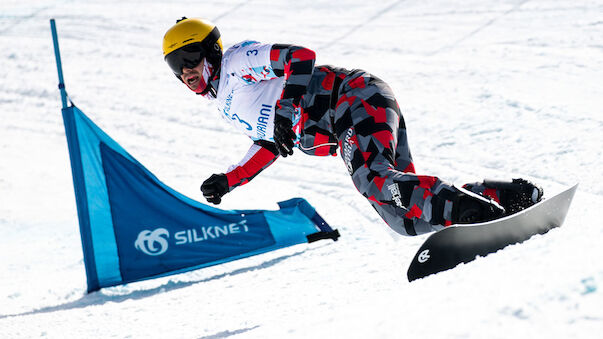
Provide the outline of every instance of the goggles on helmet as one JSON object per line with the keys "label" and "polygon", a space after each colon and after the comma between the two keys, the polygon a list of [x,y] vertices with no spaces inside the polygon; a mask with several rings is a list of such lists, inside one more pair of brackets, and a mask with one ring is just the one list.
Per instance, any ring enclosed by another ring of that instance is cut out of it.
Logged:
{"label": "goggles on helmet", "polygon": [[206,55],[205,50],[203,47],[201,42],[197,42],[182,47],[169,53],[165,58],[167,63],[175,75],[179,77],[183,74],[183,68],[189,68],[191,69],[199,65],[203,59]]}

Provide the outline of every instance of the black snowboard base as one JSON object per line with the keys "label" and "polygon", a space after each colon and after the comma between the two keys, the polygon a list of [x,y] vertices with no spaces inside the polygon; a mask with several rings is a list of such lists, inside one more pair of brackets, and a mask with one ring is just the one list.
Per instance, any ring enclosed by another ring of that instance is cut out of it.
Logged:
{"label": "black snowboard base", "polygon": [[484,256],[497,251],[509,245],[522,242],[537,234],[543,234],[554,228],[562,225],[578,185],[572,187],[550,198],[545,199],[531,207],[509,216],[488,222],[468,225],[450,226],[431,235],[418,250],[410,265],[407,275],[410,282],[411,281],[439,272],[453,268],[459,264],[472,261],[478,256]]}

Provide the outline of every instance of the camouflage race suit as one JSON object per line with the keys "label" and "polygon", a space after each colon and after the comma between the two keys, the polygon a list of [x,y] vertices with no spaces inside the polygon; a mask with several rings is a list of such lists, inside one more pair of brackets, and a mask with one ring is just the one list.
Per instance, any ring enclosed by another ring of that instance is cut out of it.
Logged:
{"label": "camouflage race suit", "polygon": [[[453,205],[458,189],[436,177],[416,174],[407,140],[405,123],[394,95],[386,83],[365,71],[314,65],[315,53],[300,46],[248,44],[234,52],[251,67],[244,68],[250,70],[261,69],[262,73],[254,72],[252,78],[258,82],[284,80],[282,94],[275,104],[274,115],[292,120],[298,138],[295,145],[305,153],[320,156],[335,155],[338,149],[357,189],[371,204],[390,227],[401,235],[415,235],[438,230],[453,223]],[[275,161],[280,156],[267,132],[264,139],[256,139],[241,163],[231,167],[226,174],[230,190],[246,183]],[[481,183],[466,186],[473,191],[497,199],[497,190],[485,190]],[[255,49],[265,48],[265,54],[270,56],[270,65],[261,65],[262,60],[249,59],[259,54]],[[255,82],[249,81],[249,86],[257,86]],[[249,79],[250,75],[242,75],[242,79]]]}
{"label": "camouflage race suit", "polygon": [[[371,74],[358,70],[347,72],[340,70],[334,70],[335,76],[342,79],[334,109],[329,112],[329,118],[334,122],[333,132],[337,139],[341,155],[357,189],[367,199],[389,226],[397,232],[406,235],[415,235],[436,230],[450,224],[450,210],[445,214],[445,195],[452,190],[449,185],[432,176],[416,175],[407,139],[405,123],[393,93],[387,84]],[[434,200],[439,202],[439,208],[434,208],[433,204]]]}

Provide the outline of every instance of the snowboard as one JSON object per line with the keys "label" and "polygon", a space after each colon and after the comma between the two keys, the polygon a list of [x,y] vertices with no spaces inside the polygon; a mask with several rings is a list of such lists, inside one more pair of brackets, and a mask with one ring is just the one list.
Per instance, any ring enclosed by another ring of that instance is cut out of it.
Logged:
{"label": "snowboard", "polygon": [[537,234],[543,234],[555,227],[561,226],[565,218],[578,185],[577,184],[552,197],[545,199],[530,207],[511,215],[491,221],[482,223],[449,226],[431,235],[418,250],[411,263],[407,272],[408,280],[411,281],[446,270],[451,269],[462,263],[467,263],[473,260],[478,256],[485,256],[512,244],[520,243]]}

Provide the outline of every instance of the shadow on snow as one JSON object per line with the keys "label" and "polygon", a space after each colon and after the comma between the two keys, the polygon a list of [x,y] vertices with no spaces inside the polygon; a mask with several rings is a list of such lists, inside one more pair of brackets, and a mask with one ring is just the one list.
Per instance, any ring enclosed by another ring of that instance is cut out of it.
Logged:
{"label": "shadow on snow", "polygon": [[[109,302],[115,302],[117,303],[129,300],[138,300],[147,298],[157,294],[182,289],[197,284],[221,279],[225,277],[241,274],[261,269],[265,269],[276,265],[285,260],[303,254],[307,249],[295,253],[278,257],[257,265],[242,268],[212,276],[205,279],[192,281],[179,282],[169,281],[162,285],[148,290],[139,290],[123,295],[107,295],[95,292],[85,295],[79,299],[74,301],[59,305],[44,307],[36,310],[15,314],[0,315],[0,319],[12,317],[32,315],[85,308],[91,306],[103,305]],[[221,333],[217,335],[222,336],[227,333]],[[254,328],[242,330],[245,332]]]}

